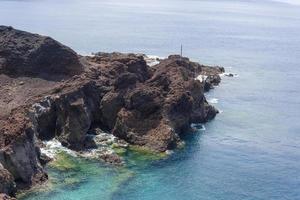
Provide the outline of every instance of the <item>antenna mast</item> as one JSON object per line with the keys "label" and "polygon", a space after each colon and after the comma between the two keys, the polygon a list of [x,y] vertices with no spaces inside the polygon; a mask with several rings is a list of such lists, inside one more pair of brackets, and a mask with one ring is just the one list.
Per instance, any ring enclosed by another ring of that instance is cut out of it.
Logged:
{"label": "antenna mast", "polygon": [[182,58],[182,55],[183,47],[181,43],[181,49],[180,53],[181,51],[180,55]]}

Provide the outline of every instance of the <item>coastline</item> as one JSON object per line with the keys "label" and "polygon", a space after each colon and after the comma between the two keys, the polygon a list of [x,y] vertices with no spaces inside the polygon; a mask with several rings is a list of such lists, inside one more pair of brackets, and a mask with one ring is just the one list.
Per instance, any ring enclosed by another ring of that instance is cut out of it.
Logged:
{"label": "coastline", "polygon": [[[0,161],[3,166],[14,178],[2,192],[14,196],[16,189],[26,189],[44,182],[49,178],[44,169],[45,165],[53,159],[46,155],[45,145],[42,141],[55,139],[61,143],[64,148],[78,152],[83,157],[100,160],[113,165],[123,165],[122,157],[107,148],[111,146],[125,148],[134,145],[143,152],[149,151],[159,155],[181,146],[182,141],[179,137],[189,128],[191,123],[204,123],[213,119],[218,111],[206,101],[204,94],[221,82],[220,74],[224,73],[224,68],[205,66],[178,55],[173,55],[163,59],[151,57],[147,59],[151,66],[146,63],[145,55],[114,53],[97,53],[92,56],[78,56],[74,51],[50,38],[13,29],[12,27],[1,27],[2,35],[2,51],[11,52],[7,54],[2,54],[1,73],[2,78],[5,82],[4,88],[13,98],[1,100],[8,103],[8,108],[1,117],[1,142]],[[30,54],[8,44],[13,41],[23,48],[32,48],[32,43],[39,48],[33,47]],[[44,90],[40,90],[41,82]],[[201,81],[195,78],[201,76]],[[25,94],[17,92],[22,90]],[[111,133],[113,137],[107,137]]]}

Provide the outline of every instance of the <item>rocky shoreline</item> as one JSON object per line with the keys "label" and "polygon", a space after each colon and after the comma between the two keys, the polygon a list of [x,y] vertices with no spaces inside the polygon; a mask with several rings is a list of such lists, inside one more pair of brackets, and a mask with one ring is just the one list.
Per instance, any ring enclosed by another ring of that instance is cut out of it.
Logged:
{"label": "rocky shoreline", "polygon": [[[47,180],[47,175],[43,166],[50,160],[40,151],[44,141],[56,139],[66,148],[79,152],[83,152],[99,148],[99,144],[103,138],[100,130],[113,135],[120,145],[137,145],[155,152],[163,152],[176,148],[181,141],[180,136],[189,128],[191,123],[204,123],[214,118],[219,111],[206,101],[204,93],[220,83],[220,74],[224,73],[224,68],[205,66],[178,55],[172,55],[165,59],[151,60],[151,68],[147,63],[144,55],[115,53],[97,53],[92,56],[78,56],[74,51],[51,38],[13,29],[12,27],[0,26],[0,129],[0,192],[12,196],[20,189],[25,189]],[[117,164],[123,162],[115,154],[99,154],[102,161]]]}

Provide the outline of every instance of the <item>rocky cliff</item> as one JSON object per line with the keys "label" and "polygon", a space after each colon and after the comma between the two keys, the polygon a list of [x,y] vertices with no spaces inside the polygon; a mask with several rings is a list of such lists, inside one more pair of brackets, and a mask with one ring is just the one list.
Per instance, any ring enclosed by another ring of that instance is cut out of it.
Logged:
{"label": "rocky cliff", "polygon": [[[70,49],[50,38],[1,26],[0,31],[0,90],[8,93],[11,98],[0,96],[0,107],[5,111],[0,116],[0,180],[6,180],[0,182],[0,193],[14,194],[16,188],[22,188],[47,180],[47,175],[44,171],[42,165],[43,161],[38,144],[40,140],[58,139],[64,146],[77,151],[87,148],[93,148],[93,142],[89,140],[88,132],[95,128],[100,128],[131,144],[143,146],[154,151],[160,152],[176,148],[184,131],[189,128],[191,123],[203,123],[213,119],[218,112],[215,108],[207,103],[204,93],[220,82],[219,74],[224,72],[224,68],[204,66],[179,56],[170,56],[153,67],[148,66],[143,56],[134,54],[108,53],[98,53],[93,56],[79,56]],[[52,78],[56,76],[61,77],[58,79]],[[200,80],[199,76],[206,78]],[[39,85],[45,86],[41,89]],[[26,92],[16,92],[21,90]]]}

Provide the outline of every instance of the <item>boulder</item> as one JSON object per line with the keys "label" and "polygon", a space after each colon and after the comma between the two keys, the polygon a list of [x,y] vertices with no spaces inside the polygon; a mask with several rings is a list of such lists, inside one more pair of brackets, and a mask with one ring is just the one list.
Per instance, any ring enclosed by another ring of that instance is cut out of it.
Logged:
{"label": "boulder", "polygon": [[7,74],[13,76],[34,76],[45,75],[42,77],[49,77],[53,75],[71,75],[79,74],[83,71],[83,67],[79,61],[77,54],[74,51],[49,37],[39,35],[17,30],[11,27],[0,26],[0,73]]}
{"label": "boulder", "polygon": [[138,80],[138,78],[136,74],[128,72],[127,72],[125,73],[124,73],[118,76],[118,77],[115,82],[115,85],[116,89],[122,89],[127,88],[131,86],[135,86],[133,85],[136,84]]}

